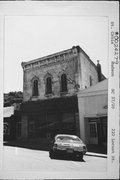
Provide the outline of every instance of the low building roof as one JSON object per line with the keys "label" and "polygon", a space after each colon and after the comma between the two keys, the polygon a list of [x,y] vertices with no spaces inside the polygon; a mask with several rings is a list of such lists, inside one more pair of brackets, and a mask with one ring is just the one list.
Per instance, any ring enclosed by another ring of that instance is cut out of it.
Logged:
{"label": "low building roof", "polygon": [[89,87],[89,88],[82,90],[81,89],[78,96],[80,96],[84,94],[88,94],[101,92],[105,92],[106,91],[107,93],[108,89],[108,79],[106,79],[94,85]]}
{"label": "low building roof", "polygon": [[3,112],[3,116],[4,118],[9,117],[11,117],[14,113],[14,106],[9,106],[11,107],[4,107]]}

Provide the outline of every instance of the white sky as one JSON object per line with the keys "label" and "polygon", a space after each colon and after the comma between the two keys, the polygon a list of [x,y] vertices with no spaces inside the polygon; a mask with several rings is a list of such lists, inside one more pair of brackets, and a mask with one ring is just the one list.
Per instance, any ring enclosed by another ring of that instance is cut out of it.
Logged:
{"label": "white sky", "polygon": [[101,17],[79,16],[5,16],[5,46],[4,67],[4,92],[7,93],[11,91],[23,91],[23,73],[21,65],[21,61],[27,61],[31,60],[47,55],[71,48],[73,46],[79,45],[88,55],[95,64],[96,64],[99,59],[102,67],[102,73],[108,78],[108,17]]}

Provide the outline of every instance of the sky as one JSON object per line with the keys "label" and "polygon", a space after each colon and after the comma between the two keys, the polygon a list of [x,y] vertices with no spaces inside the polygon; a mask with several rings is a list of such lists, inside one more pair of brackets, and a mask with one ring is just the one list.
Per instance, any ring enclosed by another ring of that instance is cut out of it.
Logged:
{"label": "sky", "polygon": [[21,66],[21,62],[26,62],[35,59],[71,48],[74,46],[79,45],[88,55],[93,62],[97,65],[97,60],[99,60],[102,67],[102,73],[108,78],[108,17],[79,16],[29,16],[5,16],[5,31],[4,36],[5,40],[4,60],[4,93],[7,93],[11,91],[23,91],[23,71]]}

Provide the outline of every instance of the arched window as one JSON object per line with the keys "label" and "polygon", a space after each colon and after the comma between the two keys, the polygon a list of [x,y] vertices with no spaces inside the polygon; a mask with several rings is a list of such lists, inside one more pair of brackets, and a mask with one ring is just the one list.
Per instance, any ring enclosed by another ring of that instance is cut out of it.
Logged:
{"label": "arched window", "polygon": [[90,86],[92,86],[92,77],[90,75],[89,79],[90,81]]}
{"label": "arched window", "polygon": [[61,92],[67,92],[67,78],[66,74],[62,74],[61,77]]}
{"label": "arched window", "polygon": [[33,96],[38,96],[38,80],[35,79],[33,82]]}
{"label": "arched window", "polygon": [[51,77],[47,77],[46,80],[46,94],[51,94],[52,92],[52,82]]}

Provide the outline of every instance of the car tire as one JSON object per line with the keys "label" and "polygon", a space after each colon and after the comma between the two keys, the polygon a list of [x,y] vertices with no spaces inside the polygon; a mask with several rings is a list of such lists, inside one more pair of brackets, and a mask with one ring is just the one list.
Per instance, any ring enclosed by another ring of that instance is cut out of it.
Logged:
{"label": "car tire", "polygon": [[83,159],[83,155],[79,155],[79,160],[82,161]]}
{"label": "car tire", "polygon": [[54,156],[53,152],[50,151],[49,154],[49,156],[52,160],[54,157]]}

